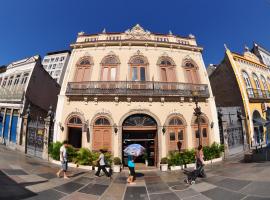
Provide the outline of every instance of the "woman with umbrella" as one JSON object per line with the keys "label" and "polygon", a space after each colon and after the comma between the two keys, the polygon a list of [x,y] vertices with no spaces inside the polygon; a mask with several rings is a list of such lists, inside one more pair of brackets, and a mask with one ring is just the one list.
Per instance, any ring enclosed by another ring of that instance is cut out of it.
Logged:
{"label": "woman with umbrella", "polygon": [[135,171],[135,163],[134,161],[136,157],[131,155],[128,155],[128,166],[130,173],[128,178],[127,181],[129,184],[135,184],[134,182],[136,174]]}
{"label": "woman with umbrella", "polygon": [[124,153],[128,155],[128,167],[130,171],[130,174],[127,180],[128,183],[130,184],[134,184],[135,176],[135,161],[134,163],[135,158],[143,154],[145,150],[145,148],[139,144],[132,144],[125,148]]}

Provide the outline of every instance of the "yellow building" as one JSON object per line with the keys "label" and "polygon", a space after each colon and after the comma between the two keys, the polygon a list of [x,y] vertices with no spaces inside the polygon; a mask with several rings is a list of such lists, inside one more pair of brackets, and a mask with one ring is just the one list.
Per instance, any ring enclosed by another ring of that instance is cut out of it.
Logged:
{"label": "yellow building", "polygon": [[262,64],[257,56],[249,51],[250,50],[246,47],[243,55],[232,52],[226,47],[225,57],[213,73],[209,77],[215,98],[217,107],[229,107],[236,106],[240,107],[245,120],[243,125],[246,131],[247,141],[249,145],[253,146],[261,144],[266,142],[268,138],[266,128],[268,121],[266,120],[268,107],[268,102],[270,102],[270,94],[269,90],[270,84],[270,76],[269,69],[266,65]]}

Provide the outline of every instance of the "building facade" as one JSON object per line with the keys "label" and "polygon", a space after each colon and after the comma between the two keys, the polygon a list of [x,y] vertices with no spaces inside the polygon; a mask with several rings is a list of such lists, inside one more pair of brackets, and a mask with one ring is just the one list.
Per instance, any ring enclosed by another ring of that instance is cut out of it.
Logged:
{"label": "building facade", "polygon": [[251,146],[261,145],[262,143],[266,143],[268,138],[267,129],[267,120],[269,113],[268,103],[270,100],[270,94],[269,90],[270,84],[270,76],[268,68],[266,65],[261,63],[259,58],[255,54],[251,53],[247,47],[246,47],[243,55],[232,52],[226,48],[225,56],[223,60],[209,77],[214,96],[216,101],[217,107],[239,107],[244,118],[243,126],[246,134],[243,136],[247,139],[243,142],[247,142]]}
{"label": "building facade", "polygon": [[253,44],[252,52],[260,59],[261,63],[262,63],[268,66],[269,68],[270,66],[270,53],[269,51],[258,44],[256,43]]}
{"label": "building facade", "polygon": [[42,62],[44,68],[59,85],[62,85],[63,80],[66,70],[67,66],[70,56],[70,52],[69,50],[65,50],[63,51],[59,51],[47,53]]}
{"label": "building facade", "polygon": [[[135,143],[142,144],[147,150],[147,154],[150,165],[157,165],[162,157],[167,156],[169,152],[177,150],[179,141],[182,149],[195,148],[200,140],[203,145],[208,145],[219,140],[217,116],[215,104],[202,56],[202,48],[198,46],[194,36],[184,37],[177,36],[172,34],[155,34],[143,29],[139,24],[132,28],[122,33],[105,33],[88,35],[82,32],[78,34],[77,41],[71,45],[72,51],[70,60],[58,100],[55,128],[54,141],[68,140],[74,147],[86,147],[94,151],[104,148],[112,152],[114,156],[124,158],[123,150],[128,144]],[[195,105],[195,96],[203,113],[200,119],[200,138],[197,124],[198,120],[193,114]]]}
{"label": "building facade", "polygon": [[43,68],[41,64],[41,60],[40,56],[35,56],[23,59],[9,64],[4,72],[0,74],[0,112],[0,142],[5,144],[10,147],[25,151],[27,134],[22,131],[23,118],[29,105],[31,106],[32,113],[30,118],[34,119],[37,117],[46,117],[48,109],[51,105],[55,110],[57,101],[57,96],[60,90],[60,86],[55,82]]}

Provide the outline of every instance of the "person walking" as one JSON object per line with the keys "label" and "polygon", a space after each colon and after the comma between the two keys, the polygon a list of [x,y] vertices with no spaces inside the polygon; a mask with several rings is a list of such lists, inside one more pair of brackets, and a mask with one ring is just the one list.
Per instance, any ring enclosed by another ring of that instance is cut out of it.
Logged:
{"label": "person walking", "polygon": [[134,182],[136,177],[134,176],[136,175],[135,170],[135,162],[134,164],[135,157],[131,155],[128,155],[128,166],[130,173],[128,178],[127,181],[129,184],[135,184],[135,182]]}
{"label": "person walking", "polygon": [[206,177],[206,174],[205,174],[203,166],[204,166],[204,157],[202,145],[199,145],[197,149],[195,157],[196,161],[196,169],[200,170],[199,177],[204,177],[202,178]]}
{"label": "person walking", "polygon": [[99,157],[97,161],[98,165],[98,169],[96,173],[95,174],[96,177],[100,177],[99,176],[101,170],[105,173],[107,177],[111,178],[111,174],[106,170],[105,158],[104,154],[104,150],[100,149],[100,153]]}
{"label": "person walking", "polygon": [[57,177],[61,177],[60,176],[63,171],[64,176],[62,177],[65,179],[69,179],[69,178],[66,173],[68,168],[68,162],[67,151],[66,147],[68,146],[68,142],[65,140],[63,143],[63,144],[60,149],[60,157],[61,165],[61,169],[56,173]]}

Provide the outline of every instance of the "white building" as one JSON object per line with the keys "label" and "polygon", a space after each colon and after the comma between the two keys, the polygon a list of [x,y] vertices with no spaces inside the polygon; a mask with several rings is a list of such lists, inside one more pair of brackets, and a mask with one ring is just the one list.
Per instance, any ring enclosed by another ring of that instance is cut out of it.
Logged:
{"label": "white building", "polygon": [[41,57],[37,55],[8,64],[4,72],[0,74],[0,142],[5,142],[7,146],[20,149],[24,152],[26,135],[22,134],[21,128],[22,126],[23,117],[26,113],[28,105],[31,105],[31,115],[32,119],[36,118],[37,116],[45,118],[50,105],[55,109],[57,100],[57,96],[60,90],[60,86],[53,80],[43,68],[41,64]]}
{"label": "white building", "polygon": [[70,55],[70,51],[69,50],[65,50],[63,51],[49,52],[44,58],[42,62],[44,68],[59,85],[62,85],[63,80],[66,69],[69,59]]}

